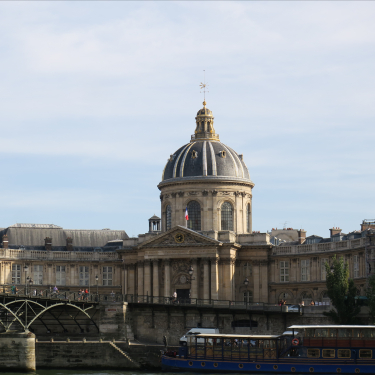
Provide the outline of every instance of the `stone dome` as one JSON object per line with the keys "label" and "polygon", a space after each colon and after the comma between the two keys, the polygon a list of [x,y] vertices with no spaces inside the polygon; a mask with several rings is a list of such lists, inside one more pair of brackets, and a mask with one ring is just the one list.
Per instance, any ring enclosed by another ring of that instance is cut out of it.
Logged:
{"label": "stone dome", "polygon": [[203,102],[204,107],[198,111],[196,119],[196,127],[195,134],[191,136],[191,141],[178,149],[175,153],[171,155],[164,169],[162,177],[162,182],[173,179],[215,179],[246,180],[246,182],[251,182],[249,172],[243,160],[243,156],[236,153],[234,150],[220,142],[219,135],[215,133],[213,122],[214,118],[212,112],[206,108],[206,101]]}

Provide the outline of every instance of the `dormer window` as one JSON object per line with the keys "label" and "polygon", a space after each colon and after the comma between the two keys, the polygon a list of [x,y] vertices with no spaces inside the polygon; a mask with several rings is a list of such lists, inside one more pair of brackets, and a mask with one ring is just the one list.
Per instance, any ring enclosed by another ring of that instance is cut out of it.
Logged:
{"label": "dormer window", "polygon": [[198,157],[198,152],[194,150],[192,152],[192,158],[194,159]]}
{"label": "dormer window", "polygon": [[224,151],[220,151],[220,155],[222,158],[226,158],[226,151],[222,150]]}

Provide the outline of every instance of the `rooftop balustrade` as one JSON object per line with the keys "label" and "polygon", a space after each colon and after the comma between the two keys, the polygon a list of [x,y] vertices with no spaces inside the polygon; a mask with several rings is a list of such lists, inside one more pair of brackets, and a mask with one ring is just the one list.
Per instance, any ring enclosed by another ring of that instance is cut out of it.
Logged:
{"label": "rooftop balustrade", "polygon": [[0,249],[0,258],[5,259],[47,260],[56,260],[79,261],[83,260],[88,261],[121,261],[118,256],[117,252],[86,252],[64,251],[52,251],[30,250],[2,249]]}
{"label": "rooftop balustrade", "polygon": [[365,246],[369,244],[369,239],[365,237],[358,239],[334,242],[330,242],[313,244],[307,244],[288,246],[278,246],[274,247],[272,251],[272,255],[286,255],[293,254],[314,253],[318,253],[322,252],[331,251],[346,250],[353,249]]}

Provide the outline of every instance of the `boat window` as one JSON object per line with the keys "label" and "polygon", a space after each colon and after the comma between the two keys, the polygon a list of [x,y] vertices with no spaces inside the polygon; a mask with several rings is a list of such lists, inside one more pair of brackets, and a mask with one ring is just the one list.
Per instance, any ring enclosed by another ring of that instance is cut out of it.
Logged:
{"label": "boat window", "polygon": [[314,329],[308,329],[304,330],[306,331],[305,333],[305,337],[314,337]]}
{"label": "boat window", "polygon": [[333,328],[329,329],[329,332],[328,337],[334,338],[335,336],[336,338],[337,333],[337,329],[331,329]]}
{"label": "boat window", "polygon": [[328,337],[328,329],[316,329],[315,332],[315,337]]}
{"label": "boat window", "polygon": [[372,338],[375,337],[375,330],[373,329],[364,329],[363,331],[364,337],[368,338]]}
{"label": "boat window", "polygon": [[307,357],[314,358],[319,358],[320,356],[320,350],[318,349],[307,349]]}
{"label": "boat window", "polygon": [[372,358],[372,350],[368,349],[363,349],[359,350],[359,358]]}
{"label": "boat window", "polygon": [[353,338],[362,338],[363,336],[362,330],[360,329],[353,329]]}
{"label": "boat window", "polygon": [[338,358],[349,358],[351,357],[351,353],[349,349],[338,349]]}
{"label": "boat window", "polygon": [[350,329],[338,329],[338,337],[344,337],[342,338],[348,337],[352,337],[352,330]]}
{"label": "boat window", "polygon": [[335,350],[333,349],[324,349],[323,348],[322,353],[323,358],[335,358]]}

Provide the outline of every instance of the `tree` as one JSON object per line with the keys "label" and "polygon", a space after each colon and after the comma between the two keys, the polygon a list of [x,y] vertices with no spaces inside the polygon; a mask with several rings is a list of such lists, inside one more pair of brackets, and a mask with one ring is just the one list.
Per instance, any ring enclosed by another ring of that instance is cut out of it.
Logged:
{"label": "tree", "polygon": [[326,280],[327,294],[336,310],[332,309],[328,312],[324,312],[324,315],[331,317],[334,322],[338,324],[357,324],[358,320],[357,316],[360,311],[360,307],[356,303],[357,289],[354,283],[353,279],[349,279],[349,271],[348,264],[344,262],[343,256],[338,260],[335,254],[331,268],[327,262],[325,265],[327,277]]}
{"label": "tree", "polygon": [[368,280],[368,285],[366,290],[366,294],[369,310],[370,318],[373,324],[374,322],[375,324],[375,275],[372,275]]}

